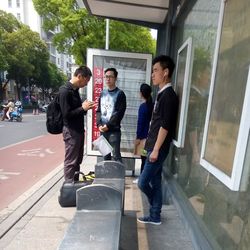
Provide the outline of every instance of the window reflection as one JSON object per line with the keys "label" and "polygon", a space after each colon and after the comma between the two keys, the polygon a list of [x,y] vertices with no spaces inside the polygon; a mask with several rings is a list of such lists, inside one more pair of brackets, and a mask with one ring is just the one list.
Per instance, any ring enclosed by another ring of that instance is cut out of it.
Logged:
{"label": "window reflection", "polygon": [[[224,16],[222,33],[216,74],[214,91],[209,122],[208,133],[204,158],[229,176],[231,177],[237,140],[244,97],[246,85],[249,62],[249,50],[250,34],[249,30],[250,20],[249,15],[250,5],[244,1],[228,1],[226,5]],[[237,16],[237,22],[232,22],[236,18]]]}

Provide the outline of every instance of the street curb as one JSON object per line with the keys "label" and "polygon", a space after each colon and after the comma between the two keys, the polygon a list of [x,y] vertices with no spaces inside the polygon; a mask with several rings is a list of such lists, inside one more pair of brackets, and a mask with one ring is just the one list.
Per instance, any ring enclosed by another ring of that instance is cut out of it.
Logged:
{"label": "street curb", "polygon": [[4,237],[13,226],[26,214],[27,214],[30,209],[43,197],[63,178],[63,164],[61,164],[51,172],[30,188],[30,189],[20,196],[14,201],[6,208],[0,211],[1,222],[0,223],[0,239]]}

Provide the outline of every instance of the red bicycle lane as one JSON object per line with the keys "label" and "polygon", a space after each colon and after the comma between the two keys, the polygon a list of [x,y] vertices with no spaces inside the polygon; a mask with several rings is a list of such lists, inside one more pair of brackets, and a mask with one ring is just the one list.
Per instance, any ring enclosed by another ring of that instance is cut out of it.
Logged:
{"label": "red bicycle lane", "polygon": [[4,148],[0,148],[0,211],[9,205],[13,201],[21,195],[48,174],[62,163],[64,159],[64,145],[62,135],[52,135],[48,134]]}

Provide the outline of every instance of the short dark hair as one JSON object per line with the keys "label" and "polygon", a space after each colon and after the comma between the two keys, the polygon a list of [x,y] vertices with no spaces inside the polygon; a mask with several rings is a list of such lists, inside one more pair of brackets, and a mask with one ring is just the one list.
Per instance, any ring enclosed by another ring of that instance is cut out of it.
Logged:
{"label": "short dark hair", "polygon": [[171,79],[174,70],[175,68],[175,64],[171,57],[165,55],[161,55],[159,56],[158,56],[154,58],[152,63],[153,65],[159,62],[162,68],[164,69],[168,68],[169,72],[169,76]]}
{"label": "short dark hair", "polygon": [[142,83],[140,86],[140,91],[143,97],[147,100],[151,97],[151,94],[152,90],[151,86],[145,83]]}
{"label": "short dark hair", "polygon": [[86,66],[81,66],[77,68],[74,73],[74,76],[78,76],[79,74],[84,77],[91,77],[92,75],[92,73],[90,69]]}
{"label": "short dark hair", "polygon": [[117,70],[114,68],[108,68],[103,72],[105,73],[109,71],[115,72],[114,73],[115,78],[117,78],[118,74]]}

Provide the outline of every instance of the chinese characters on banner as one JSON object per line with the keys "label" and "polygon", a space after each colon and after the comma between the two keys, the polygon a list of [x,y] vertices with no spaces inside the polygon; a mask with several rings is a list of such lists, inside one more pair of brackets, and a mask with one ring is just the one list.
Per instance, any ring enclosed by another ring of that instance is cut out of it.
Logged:
{"label": "chinese characters on banner", "polygon": [[92,131],[92,141],[96,140],[100,135],[100,133],[96,125],[96,111],[98,107],[98,102],[101,92],[103,89],[103,68],[99,67],[94,67],[93,74],[93,100],[96,104],[95,108],[92,111],[92,122],[93,126]]}

